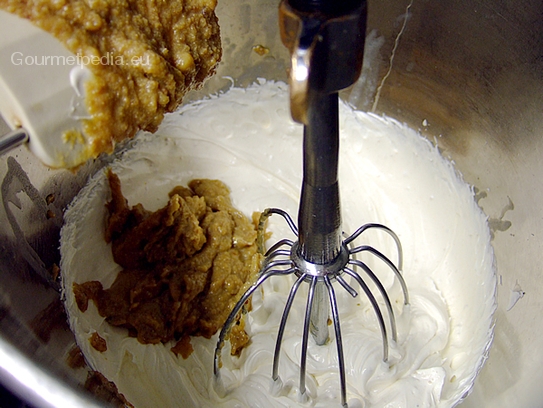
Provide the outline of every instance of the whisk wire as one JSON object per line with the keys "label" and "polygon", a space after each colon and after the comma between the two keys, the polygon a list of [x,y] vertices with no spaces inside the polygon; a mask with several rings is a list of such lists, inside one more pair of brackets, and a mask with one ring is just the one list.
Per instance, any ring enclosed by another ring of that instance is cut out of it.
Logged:
{"label": "whisk wire", "polygon": [[[360,246],[350,250],[350,254],[360,253],[365,251],[369,252],[374,255],[378,258],[382,260],[394,273],[399,281],[402,288],[404,299],[404,304],[408,305],[409,301],[409,296],[406,283],[401,271],[389,258],[379,251],[374,248],[370,246],[364,245],[365,246]],[[369,275],[373,275],[370,270],[364,263],[359,261],[355,259],[351,259],[349,263],[354,264],[363,268]]]}
{"label": "whisk wire", "polygon": [[360,276],[360,275],[348,268],[345,268],[344,271],[355,279],[361,287],[366,295],[372,306],[376,314],[377,318],[381,331],[383,346],[383,361],[388,362],[388,342],[387,331],[384,318],[378,303],[375,297],[367,285]]}
{"label": "whisk wire", "polygon": [[[376,229],[381,230],[389,234],[394,240],[396,245],[398,261],[398,266],[396,267],[400,270],[403,270],[403,251],[400,239],[395,232],[388,227],[384,225],[375,223],[367,223],[358,228],[353,234],[344,240],[344,244],[348,246],[352,243],[365,231],[372,229]],[[349,250],[352,254],[358,252],[356,247]]]}
{"label": "whisk wire", "polygon": [[341,328],[339,314],[335,292],[330,279],[326,276],[324,279],[329,294],[332,318],[335,332],[338,361],[340,380],[340,392],[341,404],[343,407],[347,407],[346,388],[345,361],[344,362],[343,344],[341,332]]}
{"label": "whisk wire", "polygon": [[[397,342],[397,333],[395,320],[394,313],[390,299],[387,292],[381,282],[377,277],[366,264],[357,260],[352,260],[348,262],[363,269],[366,274],[370,277],[377,287],[383,298],[388,312],[391,330],[391,335],[393,340]],[[355,271],[349,268],[346,268],[345,271],[352,276],[357,275],[361,279],[362,279]],[[354,278],[358,281],[357,277]]]}
{"label": "whisk wire", "polygon": [[357,296],[358,296],[358,292],[349,284],[345,281],[341,275],[337,275],[335,278],[348,293],[354,298]]}
{"label": "whisk wire", "polygon": [[238,302],[237,302],[227,318],[220,332],[215,351],[214,362],[214,375],[218,378],[220,375],[220,366],[222,361],[221,354],[224,343],[226,338],[229,334],[235,320],[245,304],[256,290],[269,278],[276,275],[288,275],[295,272],[295,268],[283,269],[275,269],[271,267],[267,267],[262,269],[260,274],[255,283],[250,286],[243,294]]}
{"label": "whisk wire", "polygon": [[300,368],[300,372],[299,389],[302,397],[306,392],[306,372],[307,356],[308,344],[309,332],[311,317],[311,312],[313,305],[313,299],[318,279],[318,276],[313,276],[310,283],[308,292],[305,317],[304,320],[302,342],[301,349]]}
{"label": "whisk wire", "polygon": [[277,382],[278,376],[278,370],[280,355],[281,346],[286,324],[290,310],[297,292],[301,284],[305,278],[304,276],[300,276],[296,281],[292,287],[289,293],[281,319],[275,346],[273,365],[272,374],[272,379]]}

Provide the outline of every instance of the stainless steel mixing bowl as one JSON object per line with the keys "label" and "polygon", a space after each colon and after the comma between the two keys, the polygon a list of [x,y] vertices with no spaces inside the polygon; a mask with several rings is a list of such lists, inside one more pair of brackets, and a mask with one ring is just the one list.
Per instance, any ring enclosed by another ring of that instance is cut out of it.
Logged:
{"label": "stainless steel mixing bowl", "polygon": [[[461,405],[467,407],[543,407],[543,341],[543,285],[541,281],[543,214],[542,202],[543,152],[543,3],[539,0],[483,0],[442,2],[423,0],[370,0],[366,56],[361,80],[349,90],[342,93],[342,97],[360,109],[388,115],[408,124],[436,143],[445,156],[453,160],[466,181],[476,188],[478,202],[488,216],[496,255],[498,279],[498,305],[494,340],[489,356],[469,396]],[[58,262],[58,236],[62,221],[62,211],[101,162],[90,163],[75,173],[45,168],[23,147],[0,158],[1,199],[0,224],[0,382],[36,406],[103,406],[103,402],[85,393],[80,385],[86,377],[81,370],[70,369],[65,362],[65,354],[73,344],[73,338],[67,330],[53,330],[47,342],[35,336],[36,318],[59,294],[42,279]],[[224,58],[217,76],[210,80],[203,90],[190,95],[189,100],[235,85],[245,86],[260,78],[286,80],[288,54],[280,42],[277,26],[278,0],[224,0],[218,10],[223,34]],[[1,122],[0,133],[8,129]]]}

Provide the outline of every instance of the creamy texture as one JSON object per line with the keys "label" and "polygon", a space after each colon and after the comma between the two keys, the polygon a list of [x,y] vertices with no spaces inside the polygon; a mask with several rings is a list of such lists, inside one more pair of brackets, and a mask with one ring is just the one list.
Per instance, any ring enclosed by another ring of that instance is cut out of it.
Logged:
{"label": "creamy texture", "polygon": [[[344,230],[348,235],[366,222],[380,222],[397,232],[404,247],[404,274],[411,297],[410,305],[404,307],[401,289],[393,275],[379,260],[363,258],[382,280],[392,301],[398,325],[398,343],[392,343],[388,364],[382,361],[382,340],[374,312],[362,292],[356,299],[337,287],[346,365],[348,402],[350,407],[447,407],[455,405],[468,392],[488,350],[492,334],[496,282],[486,218],[474,202],[473,192],[427,140],[394,120],[354,111],[342,104],[340,114],[341,140],[339,173]],[[300,292],[289,316],[280,361],[281,390],[272,389],[271,368],[277,327],[292,280],[282,277],[271,278],[253,298],[253,310],[248,316],[247,328],[252,340],[239,359],[230,357],[225,346],[222,373],[225,396],[213,384],[212,365],[216,339],[193,338],[194,352],[186,361],[170,352],[168,345],[143,345],[120,329],[109,326],[92,305],[82,314],[74,303],[72,284],[98,279],[108,288],[119,270],[104,239],[104,219],[108,188],[103,172],[91,180],[67,211],[61,246],[64,293],[71,326],[90,365],[116,383],[120,392],[137,407],[192,406],[300,406],[298,393],[300,344],[305,297]],[[193,178],[218,178],[231,188],[233,205],[246,214],[269,207],[280,207],[296,217],[301,177],[302,128],[289,118],[287,85],[263,81],[247,89],[233,88],[224,94],[183,107],[179,113],[169,114],[155,135],[142,134],[110,164],[123,183],[123,190],[130,204],[140,202],[151,211],[160,207],[172,186],[185,183]],[[339,381],[335,341],[320,347],[309,341],[308,372],[309,406],[339,405]],[[395,246],[388,235],[376,231],[364,233],[357,243],[371,245],[395,259]],[[281,218],[270,218],[273,240],[291,235]],[[107,343],[107,351],[101,353],[90,347],[89,338],[96,331]]]}

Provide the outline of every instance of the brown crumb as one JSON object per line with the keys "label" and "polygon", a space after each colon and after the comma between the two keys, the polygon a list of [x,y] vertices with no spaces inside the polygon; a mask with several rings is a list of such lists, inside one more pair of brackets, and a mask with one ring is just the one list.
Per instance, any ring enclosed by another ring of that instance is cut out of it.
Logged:
{"label": "brown crumb", "polygon": [[100,282],[96,281],[91,281],[93,282],[88,282],[82,285],[75,283],[73,285],[74,296],[78,307],[82,312],[86,311],[88,307],[88,301],[94,298],[98,292],[102,290],[102,286]]}
{"label": "brown crumb", "polygon": [[268,54],[270,50],[266,47],[261,45],[256,45],[251,49],[260,56],[263,56]]}
{"label": "brown crumb", "polygon": [[53,281],[57,281],[59,277],[60,273],[60,269],[58,265],[55,263],[53,263],[51,267],[48,270],[49,275],[51,276],[51,280]]}
{"label": "brown crumb", "polygon": [[105,339],[100,336],[97,332],[94,332],[89,339],[91,346],[95,349],[100,352],[104,352],[107,351],[107,344]]}
{"label": "brown crumb", "polygon": [[52,302],[30,322],[30,326],[38,338],[46,343],[50,340],[51,335],[54,330],[69,330],[66,313],[65,312],[64,305],[59,297]]}
{"label": "brown crumb", "polygon": [[247,345],[249,341],[249,337],[245,330],[245,319],[239,317],[238,320],[233,326],[230,333],[229,338],[231,345],[231,356],[239,356],[243,348]]}
{"label": "brown crumb", "polygon": [[85,383],[85,388],[98,398],[109,403],[114,407],[123,408],[127,407],[134,408],[126,399],[123,394],[120,394],[115,384],[109,381],[99,372],[94,371],[90,372]]}
{"label": "brown crumb", "polygon": [[187,359],[194,350],[190,341],[190,336],[186,335],[181,337],[181,339],[177,342],[175,346],[171,348],[172,352],[177,355],[181,355],[183,359]]}
{"label": "brown crumb", "polygon": [[70,350],[67,357],[67,363],[69,367],[74,369],[79,368],[83,368],[86,366],[86,362],[83,353],[82,353],[80,348],[76,345],[74,345]]}

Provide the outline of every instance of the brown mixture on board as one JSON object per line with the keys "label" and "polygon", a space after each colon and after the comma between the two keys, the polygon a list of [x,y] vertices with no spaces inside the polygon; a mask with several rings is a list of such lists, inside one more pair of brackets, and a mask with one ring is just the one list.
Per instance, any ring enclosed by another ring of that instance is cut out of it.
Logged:
{"label": "brown mixture on board", "polygon": [[155,132],[165,113],[176,109],[187,92],[200,87],[205,79],[214,73],[222,53],[218,20],[215,14],[216,0],[141,1],[137,0],[0,0],[0,8],[24,18],[58,38],[93,74],[93,79],[86,83],[86,108],[93,119],[83,120],[84,136],[75,130],[67,132],[64,136],[67,142],[87,139],[88,149],[85,156],[94,157],[103,152],[112,152],[115,143],[133,136],[139,129]]}
{"label": "brown mixture on board", "polygon": [[[121,191],[120,179],[110,171],[108,177],[113,198],[107,205],[109,216],[107,221],[106,240],[112,243],[113,259],[124,268],[110,288],[104,290],[100,282],[94,281],[73,285],[79,310],[86,311],[89,298],[94,301],[100,313],[110,324],[127,328],[130,334],[145,344],[165,343],[173,339],[179,341],[171,350],[186,358],[192,350],[189,336],[202,336],[209,338],[223,326],[230,311],[250,284],[256,279],[262,257],[257,250],[255,225],[241,213],[232,207],[228,189],[221,181],[200,179],[191,181],[188,187],[177,187],[171,192],[168,204],[155,212],[149,212],[140,204],[130,208]],[[233,354],[239,353],[248,340],[242,321],[232,329],[230,339]]]}

